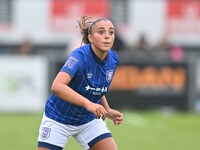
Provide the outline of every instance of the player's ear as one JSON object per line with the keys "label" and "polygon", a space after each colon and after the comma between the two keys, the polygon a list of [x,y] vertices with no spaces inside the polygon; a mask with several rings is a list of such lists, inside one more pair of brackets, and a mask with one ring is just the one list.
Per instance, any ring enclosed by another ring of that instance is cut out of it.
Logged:
{"label": "player's ear", "polygon": [[90,43],[93,43],[93,40],[91,34],[88,34],[88,39]]}

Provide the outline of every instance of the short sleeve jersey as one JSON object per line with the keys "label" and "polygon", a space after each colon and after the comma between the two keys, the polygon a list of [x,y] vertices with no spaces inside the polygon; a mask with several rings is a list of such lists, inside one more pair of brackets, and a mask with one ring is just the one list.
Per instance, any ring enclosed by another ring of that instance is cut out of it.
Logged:
{"label": "short sleeve jersey", "polygon": [[[106,94],[109,88],[117,66],[119,62],[118,56],[113,50],[109,50],[108,54],[105,60],[103,61],[98,58],[93,51],[90,44],[86,44],[74,50],[68,58],[63,66],[60,71],[66,73],[70,75],[71,79],[70,83],[67,85],[77,92],[91,101],[95,103],[101,103],[101,97]],[[49,97],[46,104],[45,108],[45,112],[46,116],[54,120],[64,124],[75,125],[81,125],[87,123],[95,118],[94,114],[90,112],[84,108],[70,103],[66,101],[61,99],[53,93]]]}

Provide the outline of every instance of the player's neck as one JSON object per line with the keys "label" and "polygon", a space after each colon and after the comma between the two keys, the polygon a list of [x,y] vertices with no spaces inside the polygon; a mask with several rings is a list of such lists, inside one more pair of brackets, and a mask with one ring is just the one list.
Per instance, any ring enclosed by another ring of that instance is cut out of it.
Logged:
{"label": "player's neck", "polygon": [[92,49],[95,54],[100,60],[104,61],[106,59],[108,52],[106,51],[102,51],[97,49],[93,47],[92,48]]}

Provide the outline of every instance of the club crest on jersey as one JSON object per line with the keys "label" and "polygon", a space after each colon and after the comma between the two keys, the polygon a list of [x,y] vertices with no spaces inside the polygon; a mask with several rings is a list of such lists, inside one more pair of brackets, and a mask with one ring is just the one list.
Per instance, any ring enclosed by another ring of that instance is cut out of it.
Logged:
{"label": "club crest on jersey", "polygon": [[43,127],[42,129],[41,138],[45,140],[46,138],[47,140],[50,134],[51,130],[52,129],[45,127]]}
{"label": "club crest on jersey", "polygon": [[73,69],[73,65],[74,66],[77,61],[78,63],[78,60],[74,57],[70,57],[66,62],[64,66],[66,66],[66,67],[71,69],[72,67]]}
{"label": "club crest on jersey", "polygon": [[110,82],[112,79],[114,72],[113,70],[108,70],[106,73],[106,78],[107,82]]}

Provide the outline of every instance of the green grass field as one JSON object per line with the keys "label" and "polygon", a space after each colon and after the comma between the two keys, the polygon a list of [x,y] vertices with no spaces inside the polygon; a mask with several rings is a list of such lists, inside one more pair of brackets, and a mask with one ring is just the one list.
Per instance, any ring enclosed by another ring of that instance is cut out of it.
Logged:
{"label": "green grass field", "polygon": [[[118,126],[114,126],[110,120],[107,120],[108,125],[117,143],[120,150],[200,150],[200,114],[191,113],[175,112],[146,111],[122,111],[124,114],[124,123]],[[37,150],[37,142],[38,130],[42,115],[43,114],[0,114],[0,150]],[[72,137],[69,142],[65,150],[81,150],[81,148]]]}

